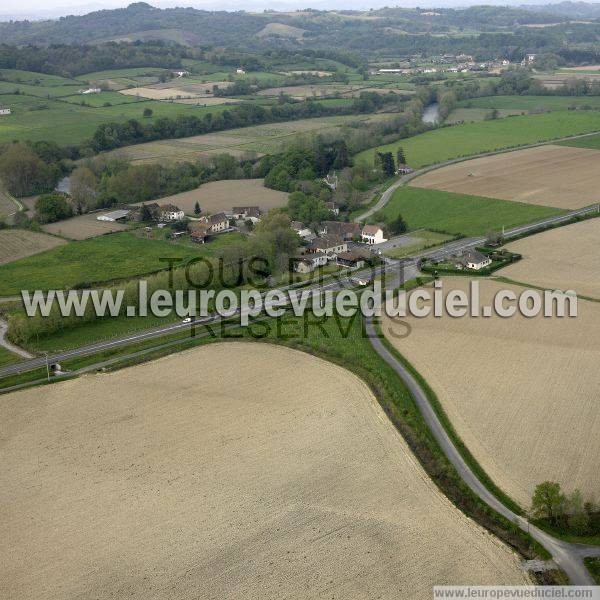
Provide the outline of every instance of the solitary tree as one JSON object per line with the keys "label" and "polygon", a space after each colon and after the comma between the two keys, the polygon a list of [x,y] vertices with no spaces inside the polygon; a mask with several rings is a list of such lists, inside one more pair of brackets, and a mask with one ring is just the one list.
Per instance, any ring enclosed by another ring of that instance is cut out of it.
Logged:
{"label": "solitary tree", "polygon": [[153,110],[149,108],[144,108],[143,112],[143,116],[147,118],[151,117],[153,114]]}
{"label": "solitary tree", "polygon": [[407,225],[403,218],[401,214],[398,214],[390,223],[389,221],[387,228],[390,235],[399,235],[407,231]]}
{"label": "solitary tree", "polygon": [[547,518],[554,524],[558,523],[559,518],[563,516],[565,507],[565,495],[562,493],[560,484],[555,482],[546,481],[536,486],[532,500],[532,504],[531,508],[533,515],[539,518]]}
{"label": "solitary tree", "polygon": [[194,214],[197,216],[201,214],[201,208],[198,201],[196,201],[194,208]]}

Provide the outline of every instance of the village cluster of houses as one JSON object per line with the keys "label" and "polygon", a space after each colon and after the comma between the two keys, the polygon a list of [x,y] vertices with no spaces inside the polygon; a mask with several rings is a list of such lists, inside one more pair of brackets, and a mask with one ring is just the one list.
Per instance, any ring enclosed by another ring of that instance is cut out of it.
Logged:
{"label": "village cluster of houses", "polygon": [[434,65],[419,67],[393,68],[382,68],[371,72],[375,75],[387,75],[391,74],[406,75],[441,73],[463,73],[476,70],[494,69],[505,68],[510,65],[510,61],[506,59],[498,59],[476,63],[472,55],[462,54],[455,55],[451,54],[446,54],[439,57],[432,58],[431,62],[441,66],[432,66]]}
{"label": "village cluster of houses", "polygon": [[295,268],[296,272],[305,273],[311,272],[320,267],[332,262],[346,268],[361,268],[365,263],[366,255],[354,241],[359,241],[366,246],[386,241],[383,225],[366,225],[361,227],[358,223],[351,222],[329,221],[322,222],[316,234],[302,223],[297,221],[292,221],[291,227],[307,244],[303,253],[298,258]]}

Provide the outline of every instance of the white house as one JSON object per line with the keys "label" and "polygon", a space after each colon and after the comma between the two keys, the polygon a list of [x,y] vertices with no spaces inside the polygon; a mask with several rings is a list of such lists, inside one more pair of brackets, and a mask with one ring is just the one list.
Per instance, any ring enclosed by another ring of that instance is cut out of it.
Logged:
{"label": "white house", "polygon": [[236,74],[244,74],[247,72],[242,68],[237,68],[236,70]]}
{"label": "white house", "polygon": [[365,225],[362,230],[361,235],[362,242],[369,245],[382,243],[388,240],[384,237],[384,233],[382,227],[378,225]]}
{"label": "white house", "polygon": [[298,259],[294,266],[294,271],[301,273],[308,273],[314,271],[318,267],[327,265],[328,258],[326,254],[318,252],[320,253],[310,253],[305,255]]}
{"label": "white house", "polygon": [[95,88],[94,87],[90,88],[86,89],[88,90],[83,90],[81,93],[85,95],[89,94],[93,94],[100,93],[103,91],[99,88]]}
{"label": "white house", "polygon": [[209,227],[208,230],[209,233],[218,233],[227,230],[229,227],[229,220],[225,213],[218,213],[201,219],[203,222],[207,223]]}
{"label": "white house", "polygon": [[475,250],[465,252],[461,258],[460,263],[465,267],[469,269],[476,270],[480,270],[490,265],[492,261],[490,257],[482,253]]}
{"label": "white house", "polygon": [[160,219],[163,221],[179,221],[184,219],[185,215],[184,211],[180,209],[176,206],[172,204],[166,204],[160,206]]}
{"label": "white house", "polygon": [[11,109],[7,107],[3,106],[0,105],[0,115],[10,115],[11,113]]}
{"label": "white house", "polygon": [[255,206],[247,206],[243,207],[232,207],[232,215],[234,219],[241,220],[249,220],[255,224],[261,220],[262,212],[259,207]]}
{"label": "white house", "polygon": [[399,163],[397,166],[395,173],[399,175],[409,174],[413,172],[413,169],[407,165],[403,163]]}

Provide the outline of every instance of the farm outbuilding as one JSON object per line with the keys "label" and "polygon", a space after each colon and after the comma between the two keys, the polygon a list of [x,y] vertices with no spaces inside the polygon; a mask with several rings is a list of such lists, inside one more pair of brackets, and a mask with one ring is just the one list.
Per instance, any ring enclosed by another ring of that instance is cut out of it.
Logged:
{"label": "farm outbuilding", "polygon": [[122,210],[117,210],[97,216],[97,220],[101,221],[105,221],[114,222],[125,219],[129,215],[131,211],[124,209],[120,209]]}

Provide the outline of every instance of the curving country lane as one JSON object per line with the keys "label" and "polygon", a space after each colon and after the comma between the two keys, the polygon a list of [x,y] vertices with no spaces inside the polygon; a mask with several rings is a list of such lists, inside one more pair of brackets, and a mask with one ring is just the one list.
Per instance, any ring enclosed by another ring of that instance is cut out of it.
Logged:
{"label": "curving country lane", "polygon": [[566,573],[573,585],[594,585],[594,582],[583,562],[583,557],[600,555],[600,547],[570,543],[556,538],[545,532],[515,513],[503,504],[489,491],[475,475],[456,448],[438,418],[425,392],[418,382],[406,368],[387,348],[379,336],[372,319],[365,319],[366,332],[375,351],[397,374],[404,382],[414,399],[430,430],[446,456],[456,469],[462,479],[477,496],[498,513],[518,525],[522,530],[527,532],[549,552],[558,566]]}

